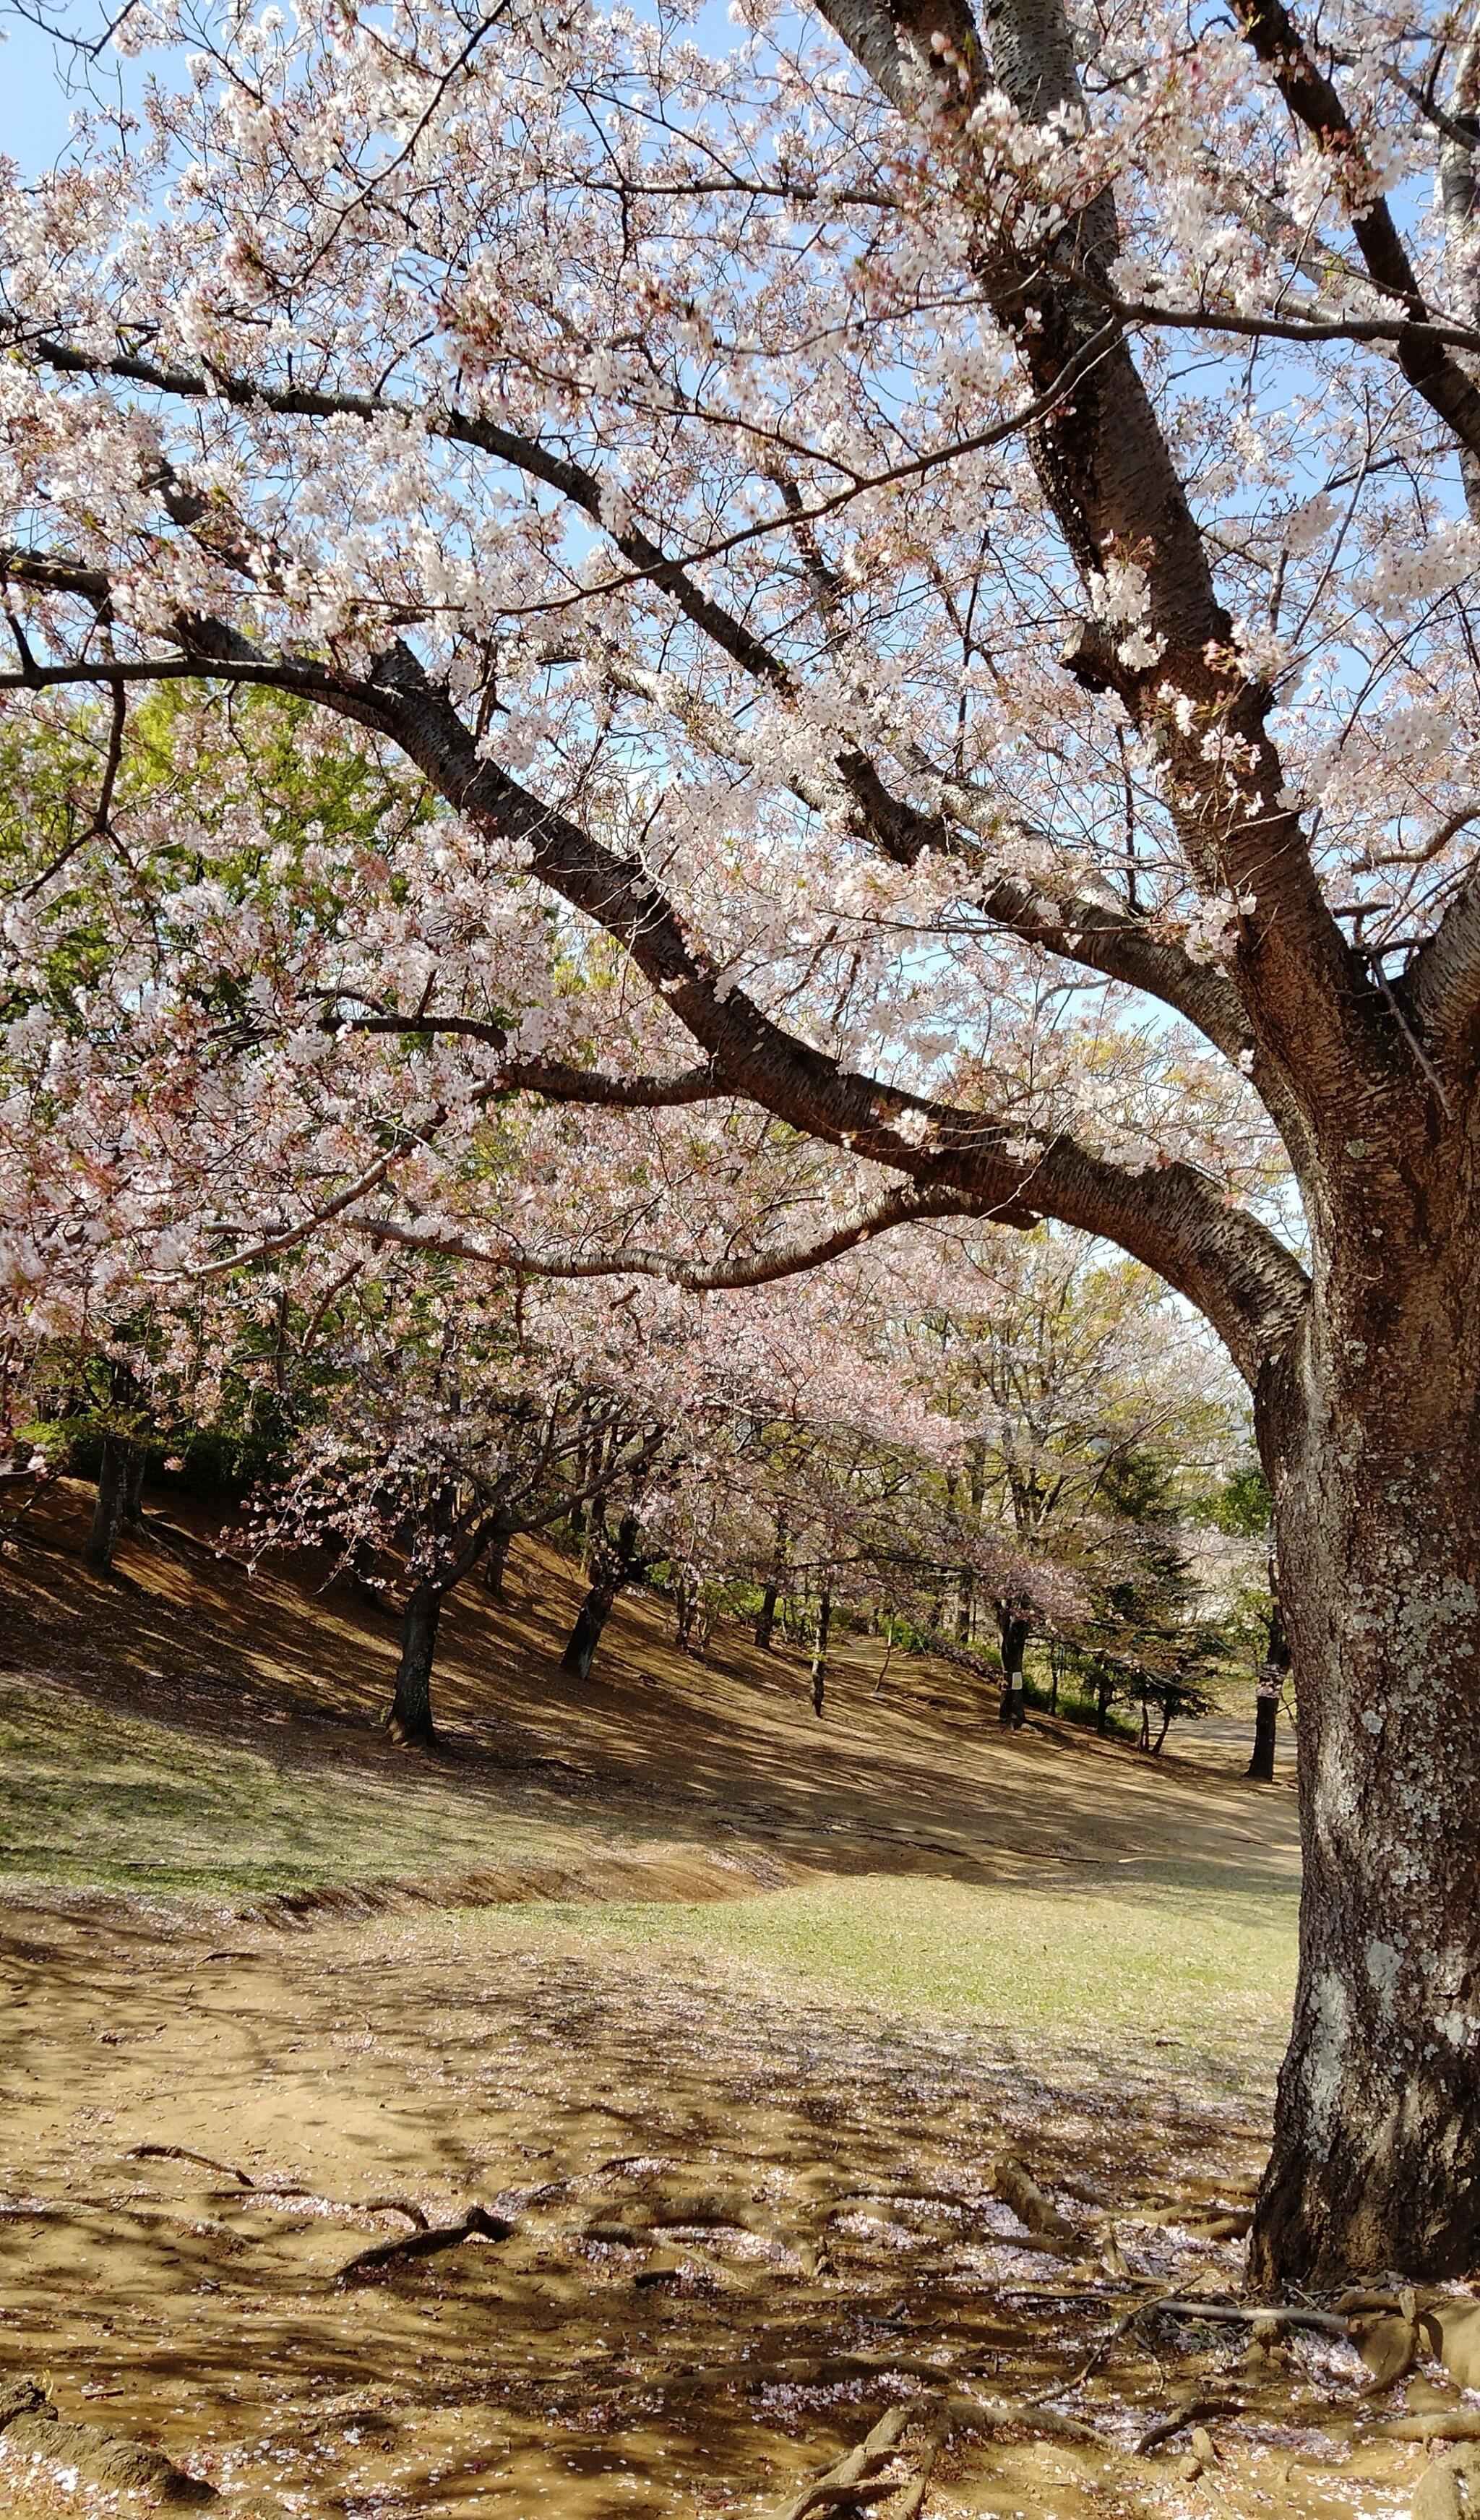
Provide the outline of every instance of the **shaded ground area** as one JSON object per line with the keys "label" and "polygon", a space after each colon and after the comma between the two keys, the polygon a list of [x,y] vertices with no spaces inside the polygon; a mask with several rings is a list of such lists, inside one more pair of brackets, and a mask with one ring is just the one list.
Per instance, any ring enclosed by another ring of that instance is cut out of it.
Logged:
{"label": "shaded ground area", "polygon": [[[1247,2331],[1148,2307],[1158,2295],[1226,2297],[1238,2278],[1236,2220],[1258,2167],[1275,2021],[1249,2021],[1220,2067],[1144,2041],[983,2030],[941,2010],[903,2020],[652,1936],[643,1950],[622,1934],[537,1908],[209,1937],[201,1923],[162,1935],[129,1912],[14,1911],[7,1944],[0,2348],[11,2371],[48,2366],[61,2409],[159,2444],[248,2512],[631,2515],[778,2512],[894,2406],[929,2412],[943,2392],[1018,2408],[1009,2426],[960,2410],[935,2454],[925,2516],[1279,2510],[1314,2515],[1400,2509],[1424,2453],[1376,2437],[1351,2348],[1302,2333],[1249,2366]],[[1087,2253],[1054,2254],[994,2194],[992,2165],[1006,2146],[1027,2157]],[[416,2227],[456,2224],[476,2199],[508,2232],[341,2278],[348,2260]],[[1138,2456],[1136,2444],[1195,2398],[1219,2454],[1209,2485],[1186,2479],[1189,2431]],[[878,2510],[904,2509],[929,2442],[922,2422],[880,2478]],[[0,2457],[20,2508],[40,2507],[23,2459]]]}
{"label": "shaded ground area", "polygon": [[[552,1552],[525,1551],[504,1607],[469,1595],[448,1618],[439,1758],[410,1758],[376,1730],[395,1658],[392,1623],[314,1567],[247,1582],[171,1508],[123,1552],[117,1586],[93,1585],[76,1564],[89,1493],[67,1486],[0,1559],[0,2383],[45,2372],[58,2413],[167,2451],[245,2515],[781,2516],[867,2437],[875,2448],[808,2506],[906,2520],[1113,2520],[1135,2514],[1398,2512],[1426,2453],[1382,2433],[1352,2347],[1315,2326],[1257,2340],[1228,2318],[1291,1985],[1296,1861],[1292,1794],[1242,1782],[1243,1744],[1208,1736],[1156,1764],[1044,1722],[1004,1736],[974,1683],[862,1642],[839,1657],[818,1724],[800,1657],[723,1636],[702,1664],[673,1651],[658,1604],[623,1603],[588,1688],[554,1670],[580,1578]],[[0,2492],[21,2513],[114,2506],[31,2455],[46,2422],[0,2431]],[[1047,2192],[1047,2225],[1016,2196],[1003,2155],[1025,2160]],[[392,2248],[441,2228],[461,2235],[429,2255]]]}
{"label": "shaded ground area", "polygon": [[445,1753],[434,1763],[411,1762],[377,1732],[396,1660],[395,1621],[318,1566],[247,1577],[213,1553],[208,1518],[157,1501],[145,1538],[123,1543],[116,1585],[93,1583],[78,1563],[92,1491],[68,1481],[17,1528],[0,1567],[0,1717],[7,1755],[0,1786],[0,1868],[14,1875],[149,1887],[270,1889],[396,1873],[413,1876],[657,1843],[754,1848],[806,1867],[1035,1883],[1170,1867],[1186,1889],[1289,1896],[1296,1882],[1293,1809],[1288,1789],[1258,1790],[1171,1750],[1159,1762],[1041,1718],[1005,1736],[982,1685],[946,1665],[893,1656],[869,1640],[836,1656],[820,1724],[800,1652],[761,1653],[733,1629],[718,1634],[703,1663],[674,1649],[663,1605],[642,1595],[618,1602],[591,1684],[572,1683],[556,1668],[582,1589],[578,1570],[550,1551],[518,1545],[504,1604],[468,1587],[446,1612],[437,1685]]}

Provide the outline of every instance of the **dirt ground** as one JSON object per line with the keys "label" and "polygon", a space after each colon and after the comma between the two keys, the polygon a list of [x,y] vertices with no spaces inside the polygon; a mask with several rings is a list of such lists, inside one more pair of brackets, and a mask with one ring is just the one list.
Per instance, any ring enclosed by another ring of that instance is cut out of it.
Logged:
{"label": "dirt ground", "polygon": [[[1402,2512],[1430,2453],[1380,2429],[1407,2408],[1464,2406],[1437,2369],[1374,2398],[1352,2344],[1315,2323],[1260,2339],[1236,2317],[1242,2226],[1265,2140],[1275,2045],[1227,2014],[1222,2041],[1158,2033],[1154,2005],[1116,2015],[1113,1998],[1146,1914],[1229,1917],[1288,1898],[1296,1867],[1290,1791],[1248,1788],[1215,1742],[1156,1765],[1046,1725],[1004,1738],[957,1676],[856,1647],[839,1661],[824,1725],[812,1718],[799,1660],[723,1638],[705,1665],[672,1652],[653,1604],[624,1604],[603,1681],[582,1692],[551,1670],[576,1579],[555,1558],[527,1554],[508,1608],[471,1600],[454,1614],[443,1682],[444,1756],[413,1768],[373,1731],[392,1649],[365,1605],[279,1574],[248,1590],[170,1509],[104,1589],[76,1569],[80,1490],[5,1559],[0,1634],[18,1728],[8,1903],[0,1913],[0,2378],[42,2381],[60,2417],[0,2428],[0,2493],[19,2513],[123,2508],[74,2421],[161,2450],[238,2513],[638,2520],[866,2509],[887,2520],[1133,2520],[1133,2515]],[[967,1905],[978,1984],[967,2019],[910,1958],[872,2003],[820,1973],[762,1964],[768,1942],[698,1948],[698,1923],[856,1912],[861,1924],[935,1898]],[[1093,2021],[1026,2000],[1092,1926]],[[62,1841],[100,1807],[124,1854],[102,1888]],[[155,1747],[108,1780],[95,1740],[131,1726]],[[274,1783],[250,1813],[251,1866],[235,1844],[258,1767]],[[173,1762],[175,1802],[157,1791],[151,1760]],[[1003,2158],[1028,2165],[1046,2199],[1020,2189]]]}
{"label": "dirt ground", "polygon": [[[944,2387],[993,2401],[1054,2395],[1005,2431],[964,2418],[937,2452],[926,2516],[1229,2511],[1320,2515],[1403,2508],[1425,2453],[1374,2437],[1351,2347],[1303,2331],[1250,2371],[1247,2329],[1146,2309],[1158,2295],[1228,2297],[1238,2281],[1239,2242],[1192,2226],[1245,2203],[1260,2160],[1264,2092],[1182,2076],[1159,2061],[900,2023],[671,1956],[611,1954],[512,1909],[284,1931],[191,1928],[80,1907],[12,1912],[4,1947],[4,2205],[0,2215],[0,2355],[7,2372],[47,2371],[61,2411],[156,2444],[248,2512],[624,2515],[781,2511],[891,2406],[929,2408]],[[1085,2256],[1048,2255],[992,2188],[1002,2150],[1021,2154],[1084,2240]],[[418,2228],[456,2225],[476,2201],[511,2230],[343,2277],[355,2255]],[[1197,2485],[1184,2477],[1189,2434],[1138,2457],[1136,2443],[1192,2395],[1221,2462]],[[0,2460],[21,2510],[50,2499],[22,2457]],[[895,2472],[907,2487],[921,2453],[908,2433]],[[1085,2436],[1036,2431],[1067,2417]]]}

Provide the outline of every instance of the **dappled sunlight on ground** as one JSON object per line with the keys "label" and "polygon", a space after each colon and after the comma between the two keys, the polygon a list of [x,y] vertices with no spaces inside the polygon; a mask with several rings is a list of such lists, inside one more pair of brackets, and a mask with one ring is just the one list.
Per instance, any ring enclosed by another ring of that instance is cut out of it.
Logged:
{"label": "dappled sunlight on ground", "polygon": [[[678,1651],[650,1597],[619,1605],[589,1687],[556,1671],[581,1579],[551,1550],[517,1552],[506,1603],[468,1590],[448,1614],[438,1681],[442,1748],[428,1759],[394,1748],[380,1729],[396,1648],[385,1611],[310,1563],[247,1579],[214,1554],[210,1517],[161,1498],[107,1586],[78,1567],[90,1492],[67,1481],[10,1536],[0,1568],[0,1859],[12,1895],[0,1925],[0,2378],[44,2374],[58,2414],[167,2452],[240,2512],[606,2520],[776,2514],[870,2439],[816,2505],[913,2520],[1380,2514],[1405,2508],[1425,2451],[1384,2433],[1350,2346],[1310,2326],[1258,2340],[1232,2311],[1292,1978],[1297,1861],[1292,1792],[1245,1784],[1240,1730],[1214,1726],[1158,1763],[1042,1720],[1005,1735],[983,1686],[950,1667],[847,1643],[815,1719],[802,1655],[724,1632],[701,1662]],[[45,2459],[45,2410],[0,2433],[0,2492],[23,2514],[115,2505]],[[1022,2222],[1008,2154],[1048,2192]]]}

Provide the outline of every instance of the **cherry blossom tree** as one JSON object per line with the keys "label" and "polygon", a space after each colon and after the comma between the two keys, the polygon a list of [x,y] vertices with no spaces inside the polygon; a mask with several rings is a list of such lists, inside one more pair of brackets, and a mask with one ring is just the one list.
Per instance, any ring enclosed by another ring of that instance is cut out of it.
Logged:
{"label": "cherry blossom tree", "polygon": [[[536,1277],[624,1273],[693,1287],[766,1282],[930,1216],[1058,1222],[1118,1243],[1206,1316],[1252,1392],[1299,1687],[1306,1876],[1299,1997],[1251,2258],[1257,2279],[1468,2268],[1480,2214],[1480,1687],[1478,672],[1470,595],[1480,534],[1475,117],[1480,27],[1468,11],[1233,0],[1232,16],[1097,0],[828,0],[795,16],[742,0],[734,47],[703,42],[686,11],[325,1],[202,19],[138,0],[117,40],[172,47],[141,126],[98,110],[54,176],[4,192],[9,695],[29,728],[101,692],[95,811],[6,905],[17,990],[3,1122],[14,1198],[5,1264],[19,1305],[56,1322],[318,1238],[333,1257],[397,1242]],[[412,798],[422,783],[450,812],[282,848],[196,814],[188,731],[247,686],[292,695]],[[113,802],[138,693],[184,683],[167,812],[126,864]],[[110,889],[115,948],[82,985],[42,986],[80,862]]]}
{"label": "cherry blossom tree", "polygon": [[275,1405],[292,1426],[282,1472],[260,1496],[247,1546],[253,1562],[270,1551],[317,1546],[336,1549],[339,1565],[399,1598],[401,1648],[386,1724],[395,1739],[423,1748],[434,1743],[432,1678],[439,1625],[447,1600],[483,1559],[501,1574],[511,1541],[640,1490],[667,1430],[641,1418],[641,1402],[583,1372],[565,1339],[555,1345],[535,1325],[515,1320],[503,1289],[481,1303],[450,1294],[402,1265],[337,1291],[327,1321],[320,1306],[313,1339],[296,1347],[292,1374],[275,1373]]}

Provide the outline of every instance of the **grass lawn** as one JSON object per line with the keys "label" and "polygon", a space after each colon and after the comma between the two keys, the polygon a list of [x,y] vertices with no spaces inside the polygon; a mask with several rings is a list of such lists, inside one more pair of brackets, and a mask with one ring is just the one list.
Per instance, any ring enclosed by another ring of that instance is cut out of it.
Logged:
{"label": "grass lawn", "polygon": [[1062,1891],[876,1874],[812,1883],[731,1903],[706,1905],[548,1904],[519,1911],[522,1933],[542,1917],[584,1936],[748,1964],[792,1983],[913,2016],[925,2011],[1035,2031],[1118,2031],[1139,2038],[1164,2036],[1198,2048],[1229,2049],[1285,2036],[1295,1978],[1296,1897],[1283,1889],[1258,1901],[1207,1889],[1164,1867],[1157,1877]]}
{"label": "grass lawn", "polygon": [[126,1717],[56,1690],[0,1683],[0,1877],[157,1893],[209,1892],[228,1897],[354,1880],[434,1876],[513,1862],[561,1860],[590,1852],[590,1835],[503,1811],[495,1797],[449,1778],[398,1769],[385,1777],[250,1751],[148,1719]]}

